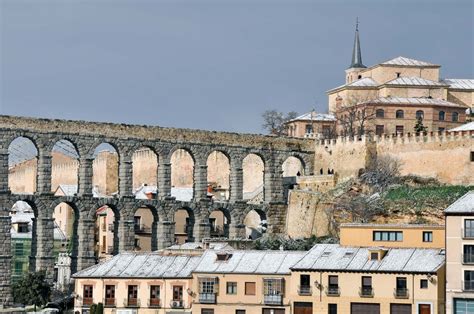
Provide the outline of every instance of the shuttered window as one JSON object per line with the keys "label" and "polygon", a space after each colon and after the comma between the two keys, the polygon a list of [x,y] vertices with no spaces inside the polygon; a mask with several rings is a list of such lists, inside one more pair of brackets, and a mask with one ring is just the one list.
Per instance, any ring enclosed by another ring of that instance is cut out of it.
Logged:
{"label": "shuttered window", "polygon": [[256,283],[254,282],[245,282],[245,295],[256,295]]}

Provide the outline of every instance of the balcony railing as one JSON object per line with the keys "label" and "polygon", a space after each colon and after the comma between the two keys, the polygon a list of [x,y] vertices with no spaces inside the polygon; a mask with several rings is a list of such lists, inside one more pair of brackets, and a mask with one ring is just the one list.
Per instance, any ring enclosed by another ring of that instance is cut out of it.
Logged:
{"label": "balcony railing", "polygon": [[116,305],[116,299],[114,298],[105,298],[104,306],[107,307],[115,307]]}
{"label": "balcony railing", "polygon": [[463,281],[463,289],[464,291],[468,291],[470,292],[474,291],[474,280],[469,280],[471,281]]}
{"label": "balcony railing", "polygon": [[360,297],[374,297],[374,292],[372,287],[360,287],[359,293]]}
{"label": "balcony railing", "polygon": [[462,234],[461,235],[463,239],[474,239],[474,229],[469,228],[467,229],[462,228],[461,231]]}
{"label": "balcony railing", "polygon": [[470,254],[462,254],[461,257],[462,263],[465,264],[474,264],[474,255]]}
{"label": "balcony railing", "polygon": [[83,298],[82,301],[82,306],[89,306],[93,304],[93,298]]}
{"label": "balcony railing", "polygon": [[138,225],[134,225],[134,231],[135,233],[139,233],[150,234],[151,232],[151,227],[149,227],[144,225],[140,225],[136,224]]}
{"label": "balcony railing", "polygon": [[200,293],[199,296],[199,302],[202,303],[211,304],[215,304],[216,302],[216,294],[214,293]]}
{"label": "balcony railing", "polygon": [[395,288],[394,291],[394,297],[400,299],[405,299],[409,297],[409,292],[407,288]]}
{"label": "balcony railing", "polygon": [[108,231],[113,232],[114,232],[115,227],[114,229],[114,223],[109,223],[108,227]]}
{"label": "balcony railing", "polygon": [[129,307],[140,307],[140,300],[136,298],[126,298],[128,299],[124,299],[124,306]]}
{"label": "balcony railing", "polygon": [[157,298],[152,298],[148,300],[148,307],[157,308],[157,307],[161,307],[161,300]]}
{"label": "balcony railing", "polygon": [[340,296],[340,290],[339,286],[328,286],[326,291],[326,295],[329,296]]}
{"label": "balcony railing", "polygon": [[298,286],[298,294],[301,295],[312,295],[312,290],[311,286],[307,285],[302,285]]}
{"label": "balcony railing", "polygon": [[173,308],[184,308],[184,304],[183,300],[174,300],[170,302],[170,307]]}
{"label": "balcony railing", "polygon": [[283,301],[283,296],[278,294],[270,295],[264,295],[264,304],[271,305],[282,305]]}

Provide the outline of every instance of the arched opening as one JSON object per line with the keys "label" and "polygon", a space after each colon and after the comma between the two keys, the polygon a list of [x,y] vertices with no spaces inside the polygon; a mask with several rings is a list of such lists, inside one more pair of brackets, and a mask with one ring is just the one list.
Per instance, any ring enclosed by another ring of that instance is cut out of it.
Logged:
{"label": "arched opening", "polygon": [[102,143],[96,147],[93,155],[94,159],[93,164],[93,177],[92,181],[93,185],[93,193],[94,197],[103,197],[112,196],[118,193],[118,175],[119,157],[115,148],[110,143]]}
{"label": "arched opening", "polygon": [[184,208],[176,209],[174,216],[175,226],[175,243],[182,244],[188,242],[193,242],[194,240],[193,234],[194,222],[195,224],[194,214],[192,210]]}
{"label": "arched opening", "polygon": [[286,159],[282,165],[282,169],[283,173],[282,172],[283,177],[294,177],[304,175],[304,167],[303,163],[299,158],[292,156],[291,156]]}
{"label": "arched opening", "polygon": [[140,207],[135,211],[134,216],[134,232],[135,236],[134,241],[134,250],[141,252],[149,252],[154,250],[157,246],[157,224],[158,220],[157,217],[150,208],[146,207]]}
{"label": "arched opening", "polygon": [[403,119],[404,117],[404,111],[402,110],[397,110],[396,113],[396,118],[399,119]]}
{"label": "arched opening", "polygon": [[8,148],[8,162],[9,168],[8,185],[11,192],[15,194],[32,194],[36,192],[37,182],[38,152],[38,150],[34,143],[28,138],[24,137],[18,137],[11,142]]}
{"label": "arched opening", "polygon": [[51,189],[55,195],[62,196],[71,196],[77,193],[78,183],[79,155],[74,145],[69,140],[61,140],[56,142],[52,149],[51,172]]}
{"label": "arched opening", "polygon": [[416,119],[423,119],[424,117],[424,112],[423,110],[419,110],[417,111],[416,112]]}
{"label": "arched opening", "polygon": [[438,115],[439,121],[444,121],[445,119],[445,112],[443,111],[439,111]]}
{"label": "arched opening", "polygon": [[191,154],[187,151],[183,149],[178,149],[171,155],[171,195],[178,200],[183,201],[190,201],[193,197],[194,171],[194,160]]}
{"label": "arched opening", "polygon": [[211,237],[222,238],[228,238],[229,234],[230,216],[226,210],[222,209],[215,209],[209,214],[210,235]]}
{"label": "arched opening", "polygon": [[156,198],[157,188],[157,178],[158,162],[158,158],[154,151],[147,147],[143,147],[135,151],[132,157],[132,166],[133,176],[132,180],[133,190],[136,198],[147,199],[151,199]]}
{"label": "arched opening", "polygon": [[99,261],[107,258],[118,253],[118,230],[119,214],[116,210],[111,207],[107,205],[103,205],[96,210],[95,216],[96,220],[95,223],[95,255]]}
{"label": "arched opening", "polygon": [[243,199],[249,202],[254,203],[260,203],[263,199],[264,173],[264,163],[261,157],[255,154],[251,153],[244,158],[242,163],[243,175]]}
{"label": "arched opening", "polygon": [[230,171],[230,165],[229,158],[223,153],[219,151],[214,151],[208,156],[207,163],[207,173],[208,193],[211,194],[213,199],[219,201],[224,201],[229,199],[230,193],[229,189]]}
{"label": "arched opening", "polygon": [[55,260],[55,276],[56,288],[62,291],[71,291],[73,288],[71,279],[71,275],[77,271],[78,241],[78,234],[77,230],[79,218],[79,211],[71,204],[63,202],[55,206],[53,214],[55,247],[61,242],[61,247],[58,247],[58,254]]}
{"label": "arched opening", "polygon": [[264,212],[257,211],[252,209],[244,218],[244,223],[246,231],[246,238],[249,239],[254,240],[259,238],[266,232],[267,228],[267,223],[266,216]]}

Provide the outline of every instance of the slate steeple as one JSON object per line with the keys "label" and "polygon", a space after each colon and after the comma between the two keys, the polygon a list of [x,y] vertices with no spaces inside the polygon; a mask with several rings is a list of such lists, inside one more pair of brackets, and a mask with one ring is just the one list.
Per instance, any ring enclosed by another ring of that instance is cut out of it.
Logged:
{"label": "slate steeple", "polygon": [[366,67],[362,62],[361,49],[360,45],[359,32],[358,26],[359,24],[358,17],[356,20],[356,26],[354,42],[352,56],[351,64],[349,68],[366,68]]}

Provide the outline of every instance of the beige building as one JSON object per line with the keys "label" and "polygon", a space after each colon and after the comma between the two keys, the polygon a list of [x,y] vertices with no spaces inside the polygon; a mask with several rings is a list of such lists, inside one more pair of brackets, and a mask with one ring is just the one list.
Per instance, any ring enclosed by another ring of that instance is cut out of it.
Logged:
{"label": "beige building", "polygon": [[297,137],[311,138],[315,138],[322,139],[331,138],[335,136],[336,128],[336,120],[334,116],[330,114],[316,113],[315,111],[311,111],[311,112],[304,114],[293,119],[285,123],[287,131],[288,136]]}
{"label": "beige building", "polygon": [[352,223],[347,223],[340,226],[340,244],[344,246],[377,247],[414,248],[445,248],[445,227],[441,225],[407,224],[374,224]]}
{"label": "beige building", "polygon": [[474,191],[471,191],[455,202],[445,210],[446,222],[446,314],[470,313],[474,313]]}

